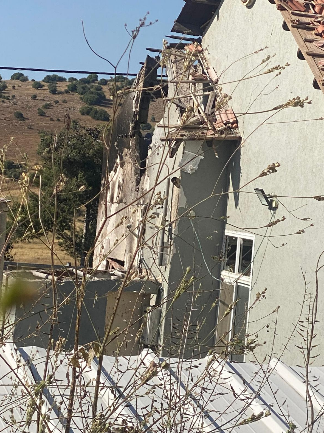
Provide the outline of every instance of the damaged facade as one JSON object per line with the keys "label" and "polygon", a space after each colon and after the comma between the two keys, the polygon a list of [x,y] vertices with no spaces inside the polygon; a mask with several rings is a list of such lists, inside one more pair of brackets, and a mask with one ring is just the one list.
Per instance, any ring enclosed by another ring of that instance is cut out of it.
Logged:
{"label": "damaged facade", "polygon": [[[188,0],[171,30],[182,34],[177,42],[164,42],[159,59],[148,59],[140,73],[132,93],[127,95],[117,118],[114,136],[108,149],[97,229],[99,238],[94,261],[99,270],[120,266],[122,270],[131,269],[135,276],[157,282],[161,291],[149,301],[153,319],[147,344],[158,348],[162,354],[200,356],[211,350],[233,351],[232,360],[243,360],[244,346],[249,346],[262,360],[269,352],[291,364],[303,362],[303,349],[297,349],[301,338],[295,330],[299,320],[305,320],[309,306],[316,299],[319,312],[323,312],[324,304],[320,295],[316,297],[316,262],[323,249],[322,194],[321,188],[322,172],[323,68],[323,42],[321,0],[305,3],[296,0],[246,1],[200,1]],[[164,115],[155,128],[152,140],[142,137],[140,125],[147,122],[148,105],[158,94],[163,97]],[[167,83],[158,81],[155,61],[167,72]],[[317,339],[323,339],[323,329],[319,326]],[[315,361],[323,363],[323,353]],[[256,191],[266,205],[262,207]]]}

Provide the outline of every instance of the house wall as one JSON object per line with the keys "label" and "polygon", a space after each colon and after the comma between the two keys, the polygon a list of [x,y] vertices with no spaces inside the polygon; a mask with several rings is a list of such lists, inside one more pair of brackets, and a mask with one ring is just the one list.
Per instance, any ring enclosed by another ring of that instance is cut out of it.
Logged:
{"label": "house wall", "polygon": [[[257,338],[260,345],[255,351],[260,361],[267,356],[281,357],[287,363],[293,365],[303,363],[303,356],[297,346],[305,346],[296,331],[296,325],[307,316],[310,296],[314,299],[315,289],[315,273],[318,259],[324,248],[323,202],[310,198],[323,193],[323,121],[318,119],[324,117],[324,97],[321,91],[313,89],[313,75],[306,62],[296,58],[297,45],[291,33],[282,30],[282,16],[275,6],[266,1],[257,0],[250,10],[239,1],[225,0],[203,37],[203,46],[210,62],[218,72],[223,91],[232,96],[231,104],[239,120],[239,128],[243,138],[241,148],[233,154],[237,167],[234,177],[236,184],[231,180],[230,191],[241,187],[240,194],[229,194],[227,228],[236,231],[254,233],[256,237],[250,307],[262,291],[267,288],[266,298],[259,301],[249,310],[249,338]],[[266,193],[281,196],[278,210],[272,213],[266,206],[262,206],[254,192],[255,187],[264,189]],[[280,111],[271,109],[296,97],[308,97],[311,102],[303,107],[286,108]],[[318,318],[320,322],[324,312],[323,269],[319,274]],[[261,171],[274,162],[281,163],[277,173],[257,178]],[[315,345],[324,339],[324,329],[321,322],[317,325]],[[315,364],[323,364],[324,354],[320,345],[312,354],[320,354],[315,360]],[[284,70],[262,75],[266,70],[277,65],[286,66]],[[285,220],[271,227],[264,226],[284,216]],[[256,78],[246,79],[259,74]],[[269,55],[269,60],[262,62]]]}
{"label": "house wall", "polygon": [[[150,304],[151,295],[156,295],[157,287],[153,284],[138,281],[134,281],[124,289],[111,329],[116,331],[113,336],[127,328],[126,332],[108,342],[104,353],[108,355],[129,355],[138,354],[142,348],[140,331],[145,327],[145,310]],[[40,347],[47,348],[51,325],[51,317],[53,310],[53,297],[51,284],[49,280],[41,278],[36,278],[31,274],[27,272],[21,282],[29,285],[36,291],[37,296],[34,302],[26,305],[17,307],[15,312],[10,319],[14,324],[13,340],[18,347],[24,347],[34,345]],[[89,281],[86,286],[80,325],[79,345],[84,345],[94,342],[103,341],[106,327],[109,323],[115,306],[116,293],[121,284],[121,280],[112,280],[105,279],[94,281]],[[66,280],[57,284],[58,302],[59,306],[58,313],[58,321],[54,325],[52,337],[55,343],[61,338],[66,339],[65,350],[72,350],[74,345],[76,314],[75,283],[71,280]],[[14,272],[9,278],[9,286],[17,276]]]}

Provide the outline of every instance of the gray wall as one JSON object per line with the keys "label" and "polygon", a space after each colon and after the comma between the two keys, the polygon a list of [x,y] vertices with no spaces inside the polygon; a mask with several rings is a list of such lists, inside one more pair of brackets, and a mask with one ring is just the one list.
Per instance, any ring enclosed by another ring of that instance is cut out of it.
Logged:
{"label": "gray wall", "polygon": [[[229,194],[227,229],[253,233],[256,237],[252,287],[250,298],[250,306],[259,294],[267,287],[266,298],[256,303],[249,313],[249,333],[251,337],[256,337],[261,345],[255,352],[260,361],[266,356],[279,356],[289,364],[303,363],[303,356],[298,348],[302,341],[294,329],[304,305],[304,311],[301,317],[304,321],[309,302],[303,302],[305,291],[314,297],[316,262],[324,248],[323,203],[310,198],[296,198],[324,194],[323,149],[323,121],[318,119],[324,116],[324,95],[312,87],[313,75],[306,62],[296,58],[297,45],[292,35],[282,29],[282,16],[275,6],[266,1],[257,1],[252,9],[248,9],[239,2],[225,1],[203,38],[203,46],[208,52],[208,58],[219,74],[223,90],[232,96],[231,104],[239,119],[239,128],[243,138],[238,170],[235,175],[243,190],[239,195]],[[274,193],[281,196],[278,210],[273,214],[251,193],[255,187],[262,188],[268,193]],[[297,96],[310,98],[312,104],[305,104],[304,108],[288,108],[278,112],[264,112]],[[245,186],[272,162],[278,162],[282,165],[275,174],[260,178]],[[244,77],[259,74],[276,65],[282,65],[290,64],[278,75],[274,73],[240,81]],[[319,274],[319,318],[320,322],[324,312],[324,302],[322,282],[323,270]],[[321,321],[317,326],[316,344],[320,344],[324,337],[324,329]],[[324,352],[319,345],[313,354],[321,354],[314,362],[321,365],[324,360]],[[287,218],[272,228],[264,228],[270,221]],[[270,60],[260,64],[270,54]],[[237,189],[237,182],[230,188]],[[262,52],[254,53],[266,47]],[[295,235],[300,230],[306,231]]]}
{"label": "gray wall", "polygon": [[[50,329],[50,320],[53,305],[51,284],[48,280],[31,278],[25,281],[38,291],[38,298],[31,304],[15,308],[15,325],[13,335],[14,342],[19,347],[34,345],[40,347],[47,348]],[[112,329],[119,327],[120,332],[134,322],[137,323],[106,348],[105,353],[111,355],[116,354],[118,348],[119,354],[127,355],[138,354],[141,349],[140,336],[136,336],[143,323],[143,315],[150,302],[150,293],[156,292],[156,287],[148,286],[141,282],[134,282],[125,289],[114,321]],[[83,345],[93,342],[99,342],[103,339],[106,325],[109,321],[115,304],[116,291],[122,282],[114,280],[101,280],[99,281],[89,281],[86,287],[80,326],[79,345]],[[68,298],[67,302],[58,309],[58,322],[54,325],[52,337],[55,343],[60,338],[66,339],[65,349],[72,350],[74,343],[76,312],[75,287],[73,281],[65,281],[57,284],[58,304]],[[20,280],[22,285],[24,280]]]}

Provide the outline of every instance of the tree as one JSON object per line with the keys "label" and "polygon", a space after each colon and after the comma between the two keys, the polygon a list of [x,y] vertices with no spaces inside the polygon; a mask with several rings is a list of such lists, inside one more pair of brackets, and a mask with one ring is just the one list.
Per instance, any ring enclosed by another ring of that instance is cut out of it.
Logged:
{"label": "tree", "polygon": [[92,118],[96,120],[107,121],[109,121],[110,117],[106,110],[93,107],[89,106],[83,106],[82,108],[81,106],[80,113],[82,115],[88,115]]}
{"label": "tree", "polygon": [[89,105],[100,105],[106,98],[105,94],[101,91],[98,91],[90,89],[89,91],[84,94],[81,98],[83,102]]}
{"label": "tree", "polygon": [[[42,227],[47,232],[51,232],[54,224],[58,239],[66,251],[72,254],[76,253],[78,257],[84,256],[84,251],[88,251],[92,244],[95,235],[98,200],[97,196],[100,190],[101,180],[102,152],[101,130],[97,128],[85,128],[74,122],[71,129],[62,130],[55,138],[51,133],[42,132],[38,150],[43,165],[40,174],[42,178],[41,203],[41,221],[38,217],[38,195],[31,193],[28,199],[28,209],[24,205],[25,222],[18,227],[15,236],[18,238],[23,236],[32,238],[42,233]],[[80,216],[85,215],[84,229],[78,229],[74,233],[74,219],[76,214]]]}
{"label": "tree", "polygon": [[66,81],[66,78],[62,76],[60,76],[56,74],[51,74],[53,75],[46,75],[42,81],[46,83],[53,83],[62,82]]}
{"label": "tree", "polygon": [[67,90],[70,92],[77,92],[78,87],[76,82],[74,81],[72,82],[70,82],[67,87]]}
{"label": "tree", "polygon": [[33,88],[36,89],[40,89],[44,87],[44,86],[41,82],[37,81],[34,81],[32,85]]}
{"label": "tree", "polygon": [[90,83],[94,83],[94,82],[98,81],[98,75],[96,74],[89,74],[87,78],[88,79]]}
{"label": "tree", "polygon": [[[41,108],[38,108],[37,112],[39,116],[46,116],[46,115],[45,111]],[[37,98],[32,98],[35,99]],[[36,94],[35,96],[37,96]]]}
{"label": "tree", "polygon": [[4,82],[0,82],[0,93],[7,89],[7,84]]}
{"label": "tree", "polygon": [[17,72],[13,74],[12,73],[11,80],[13,80],[28,81],[28,77],[26,77],[23,73],[19,72]]}
{"label": "tree", "polygon": [[50,82],[48,85],[48,89],[51,94],[57,94],[57,86],[55,82]]}

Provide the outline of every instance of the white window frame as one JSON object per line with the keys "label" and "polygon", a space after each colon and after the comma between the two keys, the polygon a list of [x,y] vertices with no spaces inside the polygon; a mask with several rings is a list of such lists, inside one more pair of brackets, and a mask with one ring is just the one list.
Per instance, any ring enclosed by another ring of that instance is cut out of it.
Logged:
{"label": "white window frame", "polygon": [[[230,231],[226,230],[225,232],[223,248],[224,254],[224,258],[223,269],[221,275],[225,282],[232,284],[238,283],[243,285],[247,285],[251,287],[253,267],[254,250],[255,242],[255,235],[253,234],[242,232]],[[245,276],[237,271],[240,263],[241,248],[242,243],[239,240],[244,239],[252,240],[253,242],[251,257],[252,257],[251,263],[250,274],[249,276]],[[233,273],[224,269],[225,268],[226,250],[225,252],[226,244],[226,238],[228,236],[237,238],[237,247],[236,251],[235,268]]]}
{"label": "white window frame", "polygon": [[[225,283],[230,284],[234,286],[232,303],[237,299],[237,295],[238,285],[244,286],[248,288],[249,291],[248,304],[247,306],[249,310],[250,303],[250,293],[252,285],[253,264],[254,258],[255,239],[255,235],[250,233],[241,232],[225,230],[225,234],[223,242],[224,260],[223,265],[223,269],[221,273],[221,278]],[[238,272],[240,260],[242,242],[239,241],[243,239],[252,240],[253,244],[252,243],[251,261],[250,276],[245,276]],[[237,238],[237,244],[234,273],[224,269],[227,261],[225,261],[227,252],[225,251],[226,247],[226,238],[228,236]],[[230,326],[229,335],[232,336],[234,329],[234,309],[232,309],[230,319]],[[249,311],[247,310],[246,325],[247,327],[249,316]],[[243,361],[245,361],[245,354],[243,357]]]}

